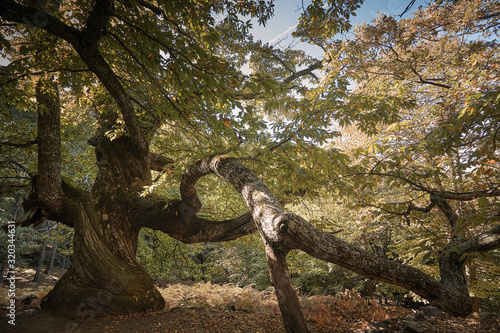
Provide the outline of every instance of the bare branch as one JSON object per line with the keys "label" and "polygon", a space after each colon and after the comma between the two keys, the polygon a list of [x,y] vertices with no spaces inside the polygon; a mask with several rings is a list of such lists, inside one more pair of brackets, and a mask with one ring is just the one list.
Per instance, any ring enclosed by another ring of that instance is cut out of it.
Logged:
{"label": "bare branch", "polygon": [[172,170],[170,166],[175,162],[174,160],[158,154],[150,153],[150,166],[151,170],[159,172],[163,172],[165,171]]}
{"label": "bare branch", "polygon": [[282,85],[287,84],[295,80],[296,79],[306,75],[311,75],[317,79],[318,78],[314,75],[313,71],[319,69],[323,67],[323,64],[320,60],[304,69],[294,73],[286,78],[283,82]]}
{"label": "bare branch", "polygon": [[22,143],[17,143],[9,141],[0,142],[0,145],[13,146],[11,147],[21,148],[25,148],[29,147],[38,143],[38,140],[36,139],[34,140],[29,141]]}

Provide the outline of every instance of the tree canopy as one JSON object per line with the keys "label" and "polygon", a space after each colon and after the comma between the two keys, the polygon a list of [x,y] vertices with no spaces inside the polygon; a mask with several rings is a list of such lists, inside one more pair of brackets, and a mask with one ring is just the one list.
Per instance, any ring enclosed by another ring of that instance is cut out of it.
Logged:
{"label": "tree canopy", "polygon": [[[257,231],[264,244],[271,281],[275,286],[286,329],[291,332],[308,331],[288,269],[286,255],[297,248],[313,257],[345,267],[368,278],[405,287],[454,315],[466,316],[473,310],[465,266],[486,252],[497,264],[500,244],[498,146],[499,139],[498,32],[499,4],[495,1],[434,1],[405,20],[380,14],[375,20],[352,29],[349,20],[363,1],[313,1],[303,7],[294,37],[324,50],[320,60],[297,48],[266,44],[251,36],[252,23],[265,25],[275,10],[273,1],[115,1],[111,0],[43,2],[5,0],[0,4],[2,56],[10,62],[0,72],[2,196],[25,190],[25,214],[19,224],[36,225],[49,218],[74,228],[74,263],[44,300],[44,307],[75,317],[134,312],[163,308],[164,302],[136,257],[141,227],[155,229],[186,243],[229,241]],[[328,211],[322,211],[309,222],[290,210],[301,201],[315,202],[328,198]],[[336,235],[331,224],[358,226],[366,245],[358,246],[347,242],[350,236]],[[437,262],[439,281],[421,265],[432,260]],[[375,238],[383,243],[381,256],[366,248]],[[220,180],[230,185],[219,197],[213,197]],[[392,243],[401,244],[396,251],[388,251]],[[221,202],[231,200],[230,211]],[[416,254],[408,259],[409,248]],[[98,301],[104,292],[107,300]]]}

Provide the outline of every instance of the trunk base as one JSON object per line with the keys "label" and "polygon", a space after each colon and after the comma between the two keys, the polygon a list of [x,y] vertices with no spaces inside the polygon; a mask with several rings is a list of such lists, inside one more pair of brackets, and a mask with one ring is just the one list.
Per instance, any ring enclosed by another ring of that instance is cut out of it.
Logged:
{"label": "trunk base", "polygon": [[100,285],[93,283],[86,282],[76,273],[74,268],[70,268],[47,295],[43,299],[41,305],[43,309],[60,316],[88,321],[108,315],[127,315],[133,313],[162,310],[165,306],[165,302],[161,294],[155,287],[152,278],[148,275],[136,270],[132,272],[131,268],[121,269],[112,269],[104,276]]}

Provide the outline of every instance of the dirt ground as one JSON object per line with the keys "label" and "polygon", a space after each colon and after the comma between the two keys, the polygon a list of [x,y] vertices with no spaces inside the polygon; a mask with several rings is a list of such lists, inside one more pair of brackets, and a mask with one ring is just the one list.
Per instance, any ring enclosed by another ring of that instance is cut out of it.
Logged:
{"label": "dirt ground", "polygon": [[[76,332],[103,333],[112,332],[135,333],[143,332],[216,333],[285,333],[279,313],[264,313],[257,311],[249,311],[245,309],[213,307],[195,307],[191,305],[171,307],[162,311],[137,315],[105,318],[96,318],[83,322],[79,322],[56,316],[40,310],[39,305],[42,296],[47,293],[61,275],[63,270],[56,270],[53,275],[49,276],[42,274],[38,283],[32,282],[34,270],[24,270],[19,273],[16,282],[16,298],[19,302],[17,306],[15,326],[9,324],[6,316],[7,293],[8,289],[6,285],[0,287],[0,332],[25,333],[65,333]],[[477,315],[464,319],[443,317],[426,324],[425,332],[432,333],[489,333],[500,332],[500,320],[498,316],[481,316]],[[337,321],[327,320],[317,321],[310,319],[309,324],[312,333],[343,332],[363,333],[372,330],[369,323]],[[386,321],[387,332],[401,332],[409,317],[407,316]],[[24,304],[20,302],[31,294],[38,297],[28,304]]]}

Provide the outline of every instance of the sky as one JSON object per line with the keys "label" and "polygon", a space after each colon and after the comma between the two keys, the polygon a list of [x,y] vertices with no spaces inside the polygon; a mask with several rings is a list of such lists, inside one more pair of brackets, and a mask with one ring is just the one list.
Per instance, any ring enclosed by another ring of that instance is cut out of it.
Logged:
{"label": "sky", "polygon": [[[255,38],[261,40],[265,43],[273,44],[281,40],[282,46],[286,46],[293,42],[291,35],[295,28],[302,10],[302,3],[305,6],[311,2],[310,0],[275,0],[274,17],[267,23],[265,27],[254,24],[252,32]],[[362,6],[356,11],[356,16],[350,18],[353,26],[364,22],[368,23],[376,18],[378,12],[397,17],[404,12],[411,0],[365,0]],[[426,5],[426,0],[416,0],[409,12],[402,17],[409,17],[412,13],[418,10],[419,5]],[[319,50],[312,47],[304,47],[309,54],[320,57],[321,55]]]}
{"label": "sky", "polygon": [[[272,17],[265,27],[260,26],[255,22],[252,32],[255,38],[261,40],[265,43],[273,44],[281,40],[284,47],[293,42],[291,34],[295,29],[296,24],[301,13],[301,9],[302,5],[307,6],[312,0],[275,0],[275,4],[274,17]],[[356,11],[356,16],[350,18],[353,25],[359,24],[363,22],[369,22],[376,18],[378,11],[393,16],[399,16],[405,9],[412,0],[365,0],[364,4]],[[319,58],[322,56],[321,51],[313,46],[301,45],[300,47],[305,49],[308,54]],[[417,10],[419,5],[425,5],[426,0],[417,0],[405,17],[409,16],[413,12]],[[6,65],[7,61],[0,56],[0,65]]]}

